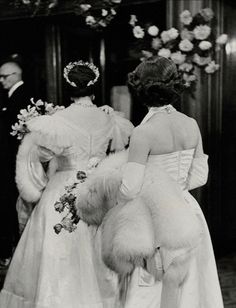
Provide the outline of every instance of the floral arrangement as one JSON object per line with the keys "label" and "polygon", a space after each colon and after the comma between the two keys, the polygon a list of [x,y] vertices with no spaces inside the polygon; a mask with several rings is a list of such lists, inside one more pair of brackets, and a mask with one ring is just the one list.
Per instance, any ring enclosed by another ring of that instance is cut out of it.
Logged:
{"label": "floral arrangement", "polygon": [[[84,16],[86,25],[90,26],[90,27],[98,30],[107,26],[116,15],[118,6],[121,2],[123,0],[105,0],[101,1],[87,0],[86,3],[78,3],[77,6],[77,12],[83,16]],[[82,1],[77,1],[80,2]]]}
{"label": "floral arrangement", "polygon": [[53,8],[57,6],[58,2],[58,0],[15,0],[14,3],[14,5],[16,8],[23,7],[33,12],[33,15],[36,15],[38,11],[42,10],[40,9],[46,10],[47,13],[49,13]]}
{"label": "floral arrangement", "polygon": [[190,11],[186,10],[180,14],[180,22],[182,26],[180,30],[173,28],[160,32],[158,27],[154,24],[150,24],[142,26],[138,21],[136,15],[131,15],[130,20],[134,37],[139,41],[140,50],[142,54],[141,60],[152,56],[157,55],[172,59],[177,66],[180,73],[185,81],[187,86],[190,86],[196,82],[197,78],[193,70],[197,67],[203,68],[206,74],[214,74],[219,68],[214,59],[215,51],[219,50],[227,41],[227,34],[222,34],[216,38],[211,27],[211,23],[214,17],[214,12],[209,8],[204,8],[193,16]]}
{"label": "floral arrangement", "polygon": [[55,210],[60,213],[65,212],[66,212],[66,215],[62,218],[61,222],[57,224],[53,227],[55,232],[59,234],[63,228],[69,232],[71,232],[75,230],[78,223],[80,219],[77,213],[75,205],[76,199],[76,195],[75,191],[78,185],[84,182],[87,177],[87,174],[83,171],[78,171],[77,174],[77,180],[72,182],[72,184],[65,186],[65,192],[60,198],[54,205]]}
{"label": "floral arrangement", "polygon": [[31,105],[28,105],[26,109],[25,109],[20,110],[20,112],[17,117],[18,118],[18,122],[17,122],[13,125],[12,126],[12,132],[9,133],[13,136],[16,136],[18,140],[19,140],[23,139],[24,135],[28,133],[29,131],[27,127],[27,122],[33,118],[42,115],[51,115],[55,113],[56,111],[61,110],[65,108],[64,106],[56,106],[51,103],[44,102],[41,100],[37,100],[35,103],[33,98],[31,98]]}
{"label": "floral arrangement", "polygon": [[[115,16],[116,15],[116,11],[118,7],[122,0],[86,0],[88,1],[80,0],[76,0],[72,2],[74,12],[78,15],[82,15],[85,19],[85,23],[92,28],[96,29],[100,29],[106,27]],[[42,9],[48,13],[60,4],[60,0],[15,0],[14,4],[17,7],[24,7],[29,9],[33,11],[34,16],[38,11]]]}
{"label": "floral arrangement", "polygon": [[84,182],[85,182],[87,178],[98,165],[101,159],[97,157],[94,157],[89,160],[86,171],[78,171],[75,179],[73,178],[70,179],[65,187],[65,192],[54,205],[55,210],[60,213],[65,213],[65,217],[62,217],[61,222],[56,224],[53,228],[58,235],[63,229],[69,232],[73,232],[76,228],[79,221],[80,221],[80,217],[78,215],[76,208],[76,202],[79,195],[79,185]]}

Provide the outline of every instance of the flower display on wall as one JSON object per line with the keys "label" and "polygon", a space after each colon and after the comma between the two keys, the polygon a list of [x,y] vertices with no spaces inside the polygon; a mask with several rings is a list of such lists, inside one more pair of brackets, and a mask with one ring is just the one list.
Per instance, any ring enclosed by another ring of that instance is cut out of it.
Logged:
{"label": "flower display on wall", "polygon": [[[86,25],[90,26],[92,28],[96,29],[100,29],[106,27],[110,22],[117,14],[117,9],[122,0],[76,0],[71,2],[71,6],[72,6],[75,14],[83,16],[85,20]],[[35,15],[40,11],[44,10],[44,12],[49,14],[54,9],[62,3],[62,0],[14,0],[15,7],[24,7],[32,11],[32,14]]]}
{"label": "flower display on wall", "polygon": [[204,8],[194,15],[192,15],[190,11],[184,10],[179,16],[181,27],[181,29],[172,28],[162,31],[154,24],[150,24],[142,25],[138,20],[137,16],[131,14],[129,23],[132,27],[133,34],[140,44],[138,44],[140,51],[142,55],[141,60],[155,55],[159,55],[173,60],[177,66],[180,73],[186,82],[186,85],[191,86],[196,82],[197,78],[194,68],[199,67],[203,69],[206,74],[213,74],[219,69],[219,65],[215,61],[215,52],[225,45],[228,39],[227,34],[222,34],[218,37],[215,36],[214,30],[211,25],[212,21],[214,18],[214,12],[209,8]]}
{"label": "flower display on wall", "polygon": [[78,1],[76,5],[77,11],[76,13],[82,15],[85,19],[85,23],[92,28],[96,29],[100,29],[106,27],[116,15],[118,6],[121,2],[121,0],[107,0],[99,1],[89,0],[85,2]]}

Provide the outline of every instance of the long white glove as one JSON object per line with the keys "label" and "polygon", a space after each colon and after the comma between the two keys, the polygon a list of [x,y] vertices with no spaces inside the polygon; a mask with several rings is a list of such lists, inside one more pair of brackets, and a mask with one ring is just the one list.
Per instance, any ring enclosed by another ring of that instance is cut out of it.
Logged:
{"label": "long white glove", "polygon": [[144,177],[145,169],[145,165],[139,163],[133,162],[128,162],[125,166],[123,171],[123,175],[122,182],[120,188],[120,200],[129,200],[135,198],[140,191],[142,187]]}

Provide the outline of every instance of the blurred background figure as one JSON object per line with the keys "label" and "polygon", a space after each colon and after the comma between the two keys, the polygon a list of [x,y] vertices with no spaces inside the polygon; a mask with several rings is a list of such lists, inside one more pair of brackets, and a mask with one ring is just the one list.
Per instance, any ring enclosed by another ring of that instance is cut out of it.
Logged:
{"label": "blurred background figure", "polygon": [[1,247],[0,258],[0,267],[4,267],[8,265],[14,248],[18,240],[18,226],[16,208],[16,201],[18,193],[15,183],[15,162],[18,145],[16,138],[10,135],[12,129],[11,127],[17,120],[17,116],[21,109],[25,109],[30,102],[31,96],[23,81],[22,76],[23,71],[21,58],[16,54],[8,57],[1,63],[0,70],[0,82],[3,92],[1,99],[0,120],[0,139],[2,150],[0,154],[0,158],[3,166],[2,174],[4,174],[4,180],[2,181],[0,192],[0,216],[7,222],[4,227],[1,223],[0,230],[0,243]]}

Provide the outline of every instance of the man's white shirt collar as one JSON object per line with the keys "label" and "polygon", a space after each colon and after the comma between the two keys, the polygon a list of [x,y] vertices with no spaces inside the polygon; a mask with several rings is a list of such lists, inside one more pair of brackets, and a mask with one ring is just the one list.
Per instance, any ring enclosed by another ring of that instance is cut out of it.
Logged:
{"label": "man's white shirt collar", "polygon": [[8,97],[10,98],[15,90],[23,84],[25,83],[21,80],[21,81],[18,82],[12,86],[8,92]]}

